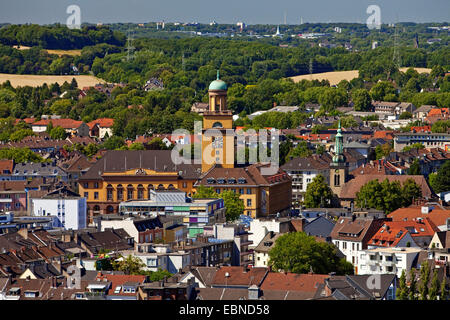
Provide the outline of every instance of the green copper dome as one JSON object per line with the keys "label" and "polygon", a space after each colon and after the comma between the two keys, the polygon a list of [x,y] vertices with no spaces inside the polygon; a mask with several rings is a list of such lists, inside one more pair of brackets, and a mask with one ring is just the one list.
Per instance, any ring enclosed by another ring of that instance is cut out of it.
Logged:
{"label": "green copper dome", "polygon": [[217,79],[211,82],[210,87],[209,85],[209,90],[227,90],[227,86],[225,82],[219,78],[219,71],[217,71]]}

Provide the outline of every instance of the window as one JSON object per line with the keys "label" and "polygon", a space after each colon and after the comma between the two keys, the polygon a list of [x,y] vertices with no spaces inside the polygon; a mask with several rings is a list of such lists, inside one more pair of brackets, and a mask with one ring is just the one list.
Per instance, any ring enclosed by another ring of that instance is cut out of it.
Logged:
{"label": "window", "polygon": [[247,188],[247,194],[252,194],[252,192],[251,188]]}
{"label": "window", "polygon": [[98,192],[94,192],[94,199],[98,199],[99,197],[99,196]]}
{"label": "window", "polygon": [[147,258],[147,266],[150,267],[156,267],[158,266],[157,259],[155,258]]}
{"label": "window", "polygon": [[84,196],[87,200],[88,196],[88,192],[84,192]]}
{"label": "window", "polygon": [[123,187],[120,183],[117,187],[117,200],[123,200]]}
{"label": "window", "polygon": [[244,194],[244,189],[242,188],[240,188],[239,191],[240,194]]}
{"label": "window", "polygon": [[144,188],[140,183],[137,188],[137,196],[139,200],[143,200],[144,198]]}
{"label": "window", "polygon": [[94,188],[99,188],[99,183],[97,182],[94,183]]}
{"label": "window", "polygon": [[252,199],[247,199],[247,205],[248,207],[252,206]]}
{"label": "window", "polygon": [[132,185],[128,185],[127,190],[127,200],[129,200],[133,199],[133,187]]}
{"label": "window", "polygon": [[83,188],[88,188],[88,183],[86,182],[84,183],[83,184]]}
{"label": "window", "polygon": [[183,185],[182,183],[183,188],[187,188],[187,182],[183,182]]}
{"label": "window", "polygon": [[107,200],[111,201],[112,199],[113,201],[113,189],[112,185],[108,185],[107,188]]}
{"label": "window", "polygon": [[215,190],[217,194],[220,194],[220,189],[217,189]]}

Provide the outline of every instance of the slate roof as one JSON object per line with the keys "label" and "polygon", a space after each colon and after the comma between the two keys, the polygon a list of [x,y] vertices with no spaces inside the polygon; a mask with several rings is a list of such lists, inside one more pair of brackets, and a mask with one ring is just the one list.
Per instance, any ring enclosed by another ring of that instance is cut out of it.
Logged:
{"label": "slate roof", "polygon": [[335,225],[336,224],[332,221],[323,216],[320,216],[309,222],[303,227],[303,231],[307,234],[312,236],[316,236],[324,238],[328,238],[330,235]]}
{"label": "slate roof", "polygon": [[[195,184],[195,186],[201,185],[212,186],[230,187],[249,186],[266,186],[283,183],[292,181],[288,174],[279,168],[276,174],[270,175],[263,175],[261,169],[270,165],[268,164],[256,163],[258,164],[253,164],[247,167],[223,168],[222,166],[216,164],[209,170],[203,174]],[[219,179],[224,179],[224,183],[218,183]],[[230,178],[234,178],[234,182],[230,184]],[[238,182],[242,181],[242,183]]]}
{"label": "slate roof", "polygon": [[375,233],[380,228],[384,221],[383,219],[359,218],[354,219],[351,217],[340,217],[336,223],[330,235],[332,239],[343,240],[358,242],[365,242],[369,240]]}
{"label": "slate roof", "polygon": [[128,244],[127,239],[131,237],[122,229],[108,229],[101,232],[94,232],[80,233],[78,236],[79,241],[83,242],[91,252],[98,253],[101,249],[112,250],[125,250],[132,249],[133,245]]}
{"label": "slate roof", "polygon": [[115,150],[113,151],[107,151],[102,158],[97,161],[79,180],[95,180],[102,179],[101,175],[105,172],[122,172],[128,170],[143,168],[160,172],[174,172],[181,173],[181,178],[186,179],[197,179],[200,175],[201,172],[200,165],[190,165],[186,164],[176,165],[172,162],[171,155],[171,150]]}
{"label": "slate roof", "polygon": [[254,249],[255,252],[269,252],[273,246],[274,246],[276,241],[279,237],[283,235],[284,234],[272,232],[268,232],[260,242]]}

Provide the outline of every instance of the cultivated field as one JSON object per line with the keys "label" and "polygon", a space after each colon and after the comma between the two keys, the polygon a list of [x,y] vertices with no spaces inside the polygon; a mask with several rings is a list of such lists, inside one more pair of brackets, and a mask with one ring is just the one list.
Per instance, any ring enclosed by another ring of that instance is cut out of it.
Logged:
{"label": "cultivated field", "polygon": [[[341,80],[345,80],[349,81],[353,79],[358,77],[360,71],[356,70],[349,71],[340,71],[320,73],[312,74],[307,74],[298,76],[290,77],[295,81],[293,82],[298,82],[304,79],[309,80],[316,80],[316,79],[320,81],[324,79],[329,80],[330,85],[337,85]],[[413,68],[420,73],[430,73],[432,69],[426,68]],[[400,68],[400,71],[404,72],[409,68]]]}
{"label": "cultivated field", "polygon": [[77,75],[79,76],[71,75],[28,75],[6,74],[0,73],[0,84],[8,80],[10,81],[13,87],[20,86],[30,86],[34,87],[43,85],[45,82],[49,85],[56,82],[61,86],[66,80],[69,84],[74,77],[77,82],[79,88],[87,86],[93,86],[99,83],[105,83],[105,81],[96,77],[88,75]]}
{"label": "cultivated field", "polygon": [[[59,56],[65,55],[69,55],[74,56],[81,55],[81,50],[56,50],[46,49],[46,51],[50,54],[55,54]],[[24,46],[16,47],[18,46],[12,46],[15,48],[21,50],[25,50],[30,49],[30,47]]]}
{"label": "cultivated field", "polygon": [[341,80],[345,80],[349,81],[353,79],[358,77],[360,71],[356,70],[352,70],[350,71],[340,71],[320,73],[312,74],[307,74],[298,76],[290,77],[295,81],[293,82],[298,82],[304,79],[307,80],[329,80],[331,86],[332,85],[337,85]]}

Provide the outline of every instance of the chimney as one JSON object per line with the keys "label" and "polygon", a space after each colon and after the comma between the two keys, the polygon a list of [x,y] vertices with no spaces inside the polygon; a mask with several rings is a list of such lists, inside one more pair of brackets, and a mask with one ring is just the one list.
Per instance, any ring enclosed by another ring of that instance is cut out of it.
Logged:
{"label": "chimney", "polygon": [[260,291],[258,286],[254,285],[253,285],[248,288],[248,299],[251,300],[258,300],[260,296]]}
{"label": "chimney", "polygon": [[54,276],[52,277],[51,278],[51,287],[53,288],[57,288],[57,281],[55,276]]}

